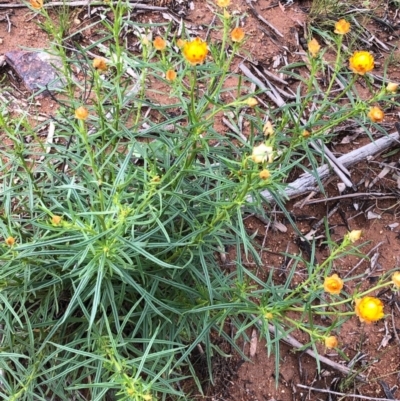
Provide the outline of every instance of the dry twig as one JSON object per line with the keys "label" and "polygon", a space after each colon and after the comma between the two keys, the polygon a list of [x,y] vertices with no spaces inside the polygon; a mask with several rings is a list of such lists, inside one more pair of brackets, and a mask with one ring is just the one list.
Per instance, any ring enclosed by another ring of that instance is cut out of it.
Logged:
{"label": "dry twig", "polygon": [[[382,398],[370,397],[362,395],[354,394],[347,394],[334,391],[328,389],[324,389],[316,388],[300,384],[298,384],[295,386],[302,388],[314,391],[336,395],[348,397],[358,398],[359,399],[373,401],[390,401],[390,400],[386,398]],[[395,399],[394,401],[400,401],[399,399]]]}

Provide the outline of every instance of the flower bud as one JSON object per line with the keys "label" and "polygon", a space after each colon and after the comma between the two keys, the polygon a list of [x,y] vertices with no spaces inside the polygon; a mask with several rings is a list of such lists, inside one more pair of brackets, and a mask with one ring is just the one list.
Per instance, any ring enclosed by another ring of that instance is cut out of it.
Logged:
{"label": "flower bud", "polygon": [[89,114],[88,110],[85,107],[81,106],[75,110],[75,118],[79,119],[80,120],[86,120],[88,118]]}
{"label": "flower bud", "polygon": [[246,100],[246,103],[248,106],[253,108],[253,107],[257,106],[258,102],[254,97],[251,97]]}
{"label": "flower bud", "polygon": [[354,243],[361,238],[362,232],[362,230],[352,230],[351,232],[347,234],[349,239],[352,243]]}
{"label": "flower bud", "polygon": [[395,93],[397,91],[399,84],[391,82],[389,82],[386,87],[386,91],[393,93]]}
{"label": "flower bud", "polygon": [[5,239],[5,242],[7,246],[12,247],[15,243],[15,238],[11,236],[9,236],[9,237]]}
{"label": "flower bud", "polygon": [[330,336],[325,338],[325,344],[326,348],[336,348],[338,345],[338,341],[336,337],[334,336]]}

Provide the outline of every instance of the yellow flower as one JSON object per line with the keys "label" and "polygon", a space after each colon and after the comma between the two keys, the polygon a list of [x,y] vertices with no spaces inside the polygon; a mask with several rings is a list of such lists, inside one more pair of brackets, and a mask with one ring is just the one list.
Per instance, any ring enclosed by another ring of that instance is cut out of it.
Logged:
{"label": "yellow flower", "polygon": [[85,107],[81,106],[75,110],[75,118],[79,119],[80,120],[86,120],[89,115],[89,113],[87,109]]}
{"label": "yellow flower", "polygon": [[316,39],[315,38],[308,42],[308,49],[312,57],[316,57],[318,53],[319,52],[321,47]]}
{"label": "yellow flower", "polygon": [[393,93],[395,93],[397,91],[399,84],[391,82],[389,82],[386,87],[386,91]]}
{"label": "yellow flower", "polygon": [[338,341],[336,337],[334,336],[330,336],[325,338],[325,344],[326,348],[336,348],[338,344]]}
{"label": "yellow flower", "polygon": [[349,60],[349,67],[353,72],[358,74],[363,75],[368,72],[373,70],[374,66],[374,57],[369,52],[365,51],[356,51],[353,55]]}
{"label": "yellow flower", "polygon": [[62,219],[62,217],[57,215],[54,215],[51,220],[52,222],[52,224],[57,225],[59,225],[61,223]]}
{"label": "yellow flower", "polygon": [[251,97],[249,98],[245,101],[246,103],[249,107],[253,107],[257,106],[258,102],[254,97]]}
{"label": "yellow flower", "polygon": [[15,238],[11,236],[9,236],[9,237],[5,239],[5,242],[7,246],[12,247],[15,243]]}
{"label": "yellow flower", "polygon": [[392,281],[395,286],[400,288],[400,271],[396,271],[392,276]]}
{"label": "yellow flower", "polygon": [[230,0],[216,0],[217,5],[220,7],[228,7],[230,4]]}
{"label": "yellow flower", "polygon": [[265,319],[269,320],[273,318],[273,314],[270,312],[266,312],[264,315]]}
{"label": "yellow flower", "polygon": [[267,180],[271,175],[269,171],[266,169],[262,170],[259,174],[259,177],[263,180]]}
{"label": "yellow flower", "polygon": [[379,123],[383,121],[384,117],[384,113],[379,107],[375,106],[374,106],[372,107],[371,107],[369,112],[368,115],[372,122]]}
{"label": "yellow flower", "polygon": [[207,44],[198,37],[193,40],[184,44],[183,50],[183,54],[186,60],[192,65],[202,64],[205,60],[208,52]]}
{"label": "yellow flower", "polygon": [[30,3],[31,7],[37,10],[41,9],[43,6],[43,0],[30,0]]}
{"label": "yellow flower", "polygon": [[166,41],[162,38],[159,36],[158,36],[154,39],[153,44],[156,50],[161,51],[165,50],[166,46]]}
{"label": "yellow flower", "polygon": [[383,310],[384,306],[381,300],[374,297],[367,296],[360,299],[355,299],[355,314],[359,317],[361,322],[371,323],[379,320],[384,317],[384,312]]}
{"label": "yellow flower", "polygon": [[308,130],[303,130],[302,135],[304,138],[308,138],[311,134]]}
{"label": "yellow flower", "polygon": [[166,77],[165,75],[166,80],[171,81],[171,82],[175,80],[177,76],[177,74],[173,69],[172,71],[171,69],[166,72]]}
{"label": "yellow flower", "polygon": [[340,20],[336,22],[334,32],[341,35],[347,34],[350,30],[350,23],[347,21],[343,19],[340,19]]}
{"label": "yellow flower", "polygon": [[273,158],[273,149],[271,146],[267,146],[267,145],[263,143],[253,148],[251,159],[256,163],[261,163],[266,161],[271,162],[272,162]]}
{"label": "yellow flower", "polygon": [[94,58],[94,59],[92,64],[94,69],[102,71],[106,71],[107,69],[107,64],[105,59],[98,57]]}
{"label": "yellow flower", "polygon": [[343,280],[336,274],[332,274],[334,275],[325,278],[324,283],[324,291],[331,294],[339,294],[341,291],[343,287]]}
{"label": "yellow flower", "polygon": [[349,239],[352,243],[354,243],[361,238],[362,232],[362,230],[352,230],[351,232],[347,234]]}
{"label": "yellow flower", "polygon": [[245,33],[243,29],[239,27],[237,27],[233,29],[231,33],[231,40],[234,42],[240,42],[244,39]]}

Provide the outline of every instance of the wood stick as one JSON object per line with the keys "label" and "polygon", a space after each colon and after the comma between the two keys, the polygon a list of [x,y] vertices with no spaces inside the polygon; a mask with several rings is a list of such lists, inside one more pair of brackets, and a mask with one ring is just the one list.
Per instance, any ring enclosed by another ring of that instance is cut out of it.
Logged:
{"label": "wood stick", "polygon": [[[387,398],[378,398],[355,394],[350,394],[342,393],[334,391],[327,389],[322,389],[308,386],[300,384],[296,384],[297,387],[310,390],[319,392],[332,394],[337,395],[344,397],[351,397],[361,399],[366,401],[370,400],[371,401],[391,401]],[[400,401],[400,400],[396,399],[392,399],[395,401]]]}
{"label": "wood stick", "polygon": [[[344,166],[348,167],[366,159],[368,157],[378,153],[388,148],[394,144],[399,142],[399,133],[395,132],[387,136],[380,138],[375,141],[342,156],[338,159]],[[296,180],[288,185],[285,191],[281,195],[287,199],[301,195],[309,191],[311,187],[316,191],[320,191],[316,185],[317,181],[315,177],[317,175],[321,181],[330,175],[330,169],[328,165],[324,165],[316,169],[315,176],[309,173],[305,173]],[[269,202],[275,202],[269,190],[261,191],[261,195]],[[254,201],[253,196],[248,196],[247,201],[252,202]]]}
{"label": "wood stick", "polygon": [[[313,358],[337,370],[345,375],[348,375],[354,372],[354,370],[346,366],[330,360],[330,359],[323,356],[315,353],[312,349],[306,349],[304,352]],[[288,335],[284,338],[282,338],[282,341],[295,348],[299,349],[303,347],[303,345],[293,337],[290,335]],[[276,336],[276,329],[274,325],[270,324],[269,323],[268,328],[270,333]],[[363,374],[357,374],[356,377],[358,379],[365,382],[367,380]]]}

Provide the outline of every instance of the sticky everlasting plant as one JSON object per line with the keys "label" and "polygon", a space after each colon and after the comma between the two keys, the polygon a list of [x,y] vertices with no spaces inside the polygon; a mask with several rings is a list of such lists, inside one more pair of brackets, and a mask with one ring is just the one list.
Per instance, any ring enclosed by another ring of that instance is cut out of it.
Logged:
{"label": "sticky everlasting plant", "polygon": [[[54,35],[54,47],[62,55],[65,83],[56,116],[32,129],[27,119],[17,120],[1,109],[0,122],[13,147],[1,157],[2,193],[0,297],[2,301],[2,353],[0,360],[2,391],[8,400],[61,399],[108,399],[148,401],[182,396],[180,381],[192,376],[201,390],[192,357],[196,349],[204,350],[206,368],[212,378],[212,356],[224,353],[213,340],[217,334],[244,358],[239,345],[224,330],[227,318],[237,337],[245,336],[247,327],[260,324],[270,351],[275,353],[279,370],[279,340],[297,327],[309,336],[311,347],[320,342],[330,349],[337,346],[335,331],[345,319],[357,315],[367,323],[381,320],[383,311],[373,292],[387,285],[398,286],[397,275],[362,293],[346,294],[339,274],[333,272],[333,262],[347,252],[358,253],[354,247],[362,232],[350,231],[339,245],[329,240],[330,256],[320,264],[310,263],[295,255],[293,269],[284,283],[275,283],[272,270],[266,282],[245,267],[249,260],[260,266],[259,246],[246,230],[243,213],[265,213],[263,206],[269,207],[260,192],[266,188],[285,213],[283,192],[287,175],[295,168],[310,169],[302,163],[306,158],[314,167],[323,162],[321,155],[310,152],[309,141],[328,138],[327,131],[349,118],[366,118],[370,107],[393,97],[393,85],[356,107],[338,109],[342,93],[332,95],[334,81],[344,68],[351,77],[347,91],[357,79],[367,79],[374,59],[356,54],[348,66],[339,55],[327,91],[317,91],[316,77],[323,67],[324,46],[317,41],[309,49],[310,79],[304,82],[307,95],[292,105],[266,110],[250,82],[229,72],[234,58],[246,41],[246,31],[227,10],[230,1],[220,0],[214,5],[222,40],[214,42],[203,37],[172,37],[168,25],[157,27],[164,32],[151,34],[127,18],[129,11],[122,2],[109,2],[112,19],[100,20],[105,33],[92,47],[67,55],[60,34]],[[228,273],[221,268],[220,261],[228,249],[236,252],[235,264]],[[121,32],[135,32],[135,54],[121,45]],[[57,142],[42,143],[38,134],[47,125],[57,133]],[[298,264],[306,265],[307,275],[293,290],[292,281]],[[216,119],[225,114],[233,128],[224,132],[215,126]],[[329,327],[313,326],[313,319],[325,314],[333,320]],[[54,25],[41,6],[44,26],[54,33]],[[341,43],[348,27],[342,24],[337,42]],[[314,97],[320,105],[306,113]],[[276,327],[276,337],[272,339],[267,325]],[[75,71],[82,71],[83,80],[72,79]],[[96,48],[101,55],[84,57]],[[238,127],[241,120],[248,129],[244,132]],[[332,110],[332,118],[324,121],[324,115]],[[27,134],[34,138],[34,143],[25,141]]]}

